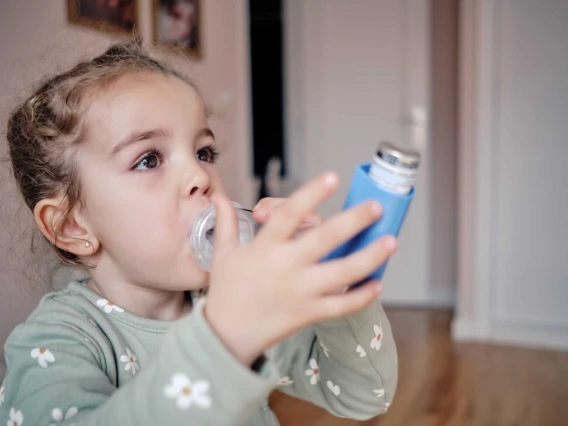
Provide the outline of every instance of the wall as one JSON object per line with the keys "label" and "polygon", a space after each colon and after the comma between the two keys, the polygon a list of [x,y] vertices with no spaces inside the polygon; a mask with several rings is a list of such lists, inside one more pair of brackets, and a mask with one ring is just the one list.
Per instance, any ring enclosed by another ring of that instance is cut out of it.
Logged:
{"label": "wall", "polygon": [[567,135],[568,87],[566,82],[568,31],[568,3],[561,0],[504,0],[479,2],[464,1],[462,89],[462,138],[460,142],[461,164],[466,165],[460,172],[461,222],[459,304],[452,331],[458,340],[486,340],[505,343],[568,349],[568,262],[568,228],[566,224],[568,169],[564,166],[568,153]]}
{"label": "wall", "polygon": [[430,248],[432,265],[429,291],[433,300],[454,302],[457,267],[457,208],[458,138],[458,42],[459,0],[432,0],[431,5],[431,56],[430,63],[431,95],[432,160],[431,183],[432,189],[431,196],[433,213],[430,218],[430,231],[432,238]]}
{"label": "wall", "polygon": [[[246,0],[203,0],[204,60],[197,62],[171,59],[181,70],[191,76],[200,88],[206,100],[219,114],[210,121],[223,151],[220,168],[230,196],[245,205],[249,205],[255,200],[250,175],[250,129],[248,66],[248,16]],[[41,76],[63,70],[77,61],[102,53],[115,37],[67,24],[66,1],[5,0],[0,3],[0,121],[3,134],[10,110],[30,92],[32,86]],[[46,275],[44,268],[34,266],[42,261],[41,256],[19,261],[29,248],[28,237],[20,238],[22,231],[29,223],[29,213],[20,207],[21,203],[8,176],[7,169],[3,164],[0,170],[1,185],[0,190],[0,290],[0,346],[15,325],[24,320],[36,303],[44,288],[40,282]],[[143,38],[149,40],[152,26],[150,0],[140,0],[142,18],[140,27]],[[7,140],[2,136],[0,140],[0,154],[4,154]],[[4,351],[0,348],[0,377]],[[30,269],[38,273],[29,274]]]}

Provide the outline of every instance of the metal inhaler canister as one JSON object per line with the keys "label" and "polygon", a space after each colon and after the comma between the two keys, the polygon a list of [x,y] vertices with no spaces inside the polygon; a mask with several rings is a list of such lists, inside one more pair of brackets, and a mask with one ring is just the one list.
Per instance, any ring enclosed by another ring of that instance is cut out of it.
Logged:
{"label": "metal inhaler canister", "polygon": [[[403,149],[389,142],[383,142],[379,146],[372,163],[361,164],[356,167],[344,205],[343,210],[369,200],[376,200],[382,205],[383,215],[379,220],[351,239],[331,252],[324,260],[330,260],[346,256],[364,247],[383,236],[388,235],[398,236],[414,194],[414,183],[420,159],[419,154],[413,150]],[[364,282],[370,279],[381,279],[387,266],[387,261],[382,266],[371,274]]]}

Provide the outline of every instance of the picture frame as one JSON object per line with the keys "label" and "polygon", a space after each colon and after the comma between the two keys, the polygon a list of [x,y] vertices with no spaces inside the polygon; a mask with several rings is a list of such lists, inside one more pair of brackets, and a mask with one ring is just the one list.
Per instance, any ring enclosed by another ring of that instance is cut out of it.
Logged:
{"label": "picture frame", "polygon": [[67,0],[68,20],[71,24],[93,29],[100,31],[134,37],[138,35],[139,19],[139,0]]}
{"label": "picture frame", "polygon": [[202,4],[203,0],[153,0],[152,12],[153,26],[153,40],[155,45],[162,46],[182,52],[194,58],[202,58],[203,54],[203,27]]}

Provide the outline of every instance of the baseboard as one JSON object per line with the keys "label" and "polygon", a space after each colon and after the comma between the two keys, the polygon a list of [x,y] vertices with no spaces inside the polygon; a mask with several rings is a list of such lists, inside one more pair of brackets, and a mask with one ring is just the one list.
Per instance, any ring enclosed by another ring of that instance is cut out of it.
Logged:
{"label": "baseboard", "polygon": [[483,342],[496,344],[555,350],[568,351],[568,330],[554,329],[545,329],[541,327],[533,327],[519,326],[511,324],[491,324],[487,327],[483,327],[474,320],[461,318],[455,318],[452,322],[452,336],[455,341],[464,342]]}

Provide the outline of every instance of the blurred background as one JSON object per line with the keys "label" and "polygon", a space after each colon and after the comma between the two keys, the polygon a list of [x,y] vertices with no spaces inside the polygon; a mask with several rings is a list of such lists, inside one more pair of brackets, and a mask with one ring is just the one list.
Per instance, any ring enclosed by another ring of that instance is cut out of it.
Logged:
{"label": "blurred background", "polygon": [[[275,392],[270,402],[283,425],[568,425],[568,188],[568,0],[89,0],[80,9],[77,1],[0,0],[0,155],[6,156],[5,127],[10,110],[29,93],[39,78],[101,53],[112,41],[137,31],[149,48],[158,41],[170,45],[155,51],[194,79],[213,113],[211,124],[221,144],[220,170],[232,199],[250,207],[262,196],[284,196],[320,171],[335,169],[343,178],[339,192],[320,209],[326,217],[340,210],[356,163],[371,161],[379,141],[387,140],[419,151],[422,159],[414,200],[400,236],[400,249],[386,271],[384,299],[399,349],[400,385],[388,414],[362,423],[332,417],[318,408]],[[16,324],[23,321],[49,286],[64,282],[74,273],[43,260],[48,251],[30,255],[31,216],[24,208],[10,178],[8,165],[2,162],[0,176],[0,345]],[[0,379],[5,368],[0,349]]]}

